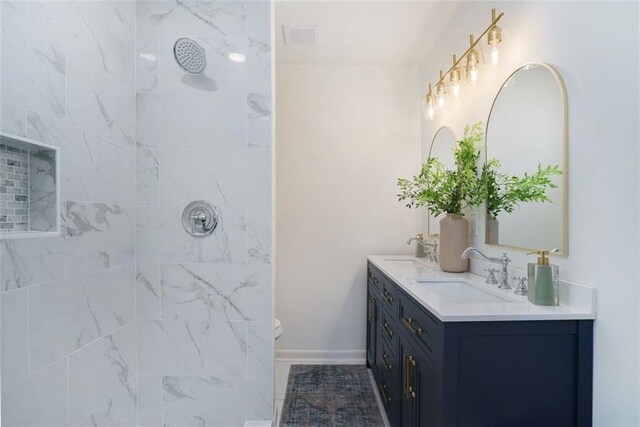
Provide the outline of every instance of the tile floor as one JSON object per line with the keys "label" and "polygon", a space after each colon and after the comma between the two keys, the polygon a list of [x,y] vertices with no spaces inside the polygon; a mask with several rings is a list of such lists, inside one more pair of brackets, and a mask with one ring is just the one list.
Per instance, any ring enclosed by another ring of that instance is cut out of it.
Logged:
{"label": "tile floor", "polygon": [[292,364],[284,362],[275,362],[275,392],[276,414],[276,427],[280,425],[279,424],[286,392],[287,385],[290,368]]}

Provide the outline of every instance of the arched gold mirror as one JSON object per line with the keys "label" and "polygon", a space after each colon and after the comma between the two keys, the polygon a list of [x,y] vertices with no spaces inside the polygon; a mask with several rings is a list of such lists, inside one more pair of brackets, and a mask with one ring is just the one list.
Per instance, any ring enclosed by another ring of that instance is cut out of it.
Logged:
{"label": "arched gold mirror", "polygon": [[[456,146],[457,140],[456,134],[452,128],[448,126],[442,126],[435,134],[430,147],[428,158],[433,157],[438,158],[446,169],[453,169],[455,166],[454,151]],[[440,234],[439,225],[440,220],[444,217],[444,213],[435,217],[429,212],[427,207],[427,231],[429,236],[437,236]]]}
{"label": "arched gold mirror", "polygon": [[558,72],[552,67],[543,63],[530,63],[524,65],[511,74],[502,86],[495,99],[488,120],[486,134],[486,160],[496,159],[500,162],[499,171],[509,176],[532,176],[542,168],[550,167],[557,168],[558,172],[547,177],[552,185],[546,188],[547,201],[529,201],[508,205],[508,184],[500,187],[504,193],[490,192],[487,205],[486,244],[530,250],[544,249],[549,250],[557,249],[558,254],[566,256],[568,252],[568,147],[567,99],[565,86]]}

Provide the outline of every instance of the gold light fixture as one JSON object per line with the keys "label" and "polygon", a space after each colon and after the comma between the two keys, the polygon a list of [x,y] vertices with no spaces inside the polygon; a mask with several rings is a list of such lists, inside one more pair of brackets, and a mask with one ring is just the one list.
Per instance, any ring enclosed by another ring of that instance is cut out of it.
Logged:
{"label": "gold light fixture", "polygon": [[478,65],[479,61],[479,55],[473,46],[475,46],[473,34],[469,35],[470,41],[470,47],[466,55],[466,61],[467,77],[468,81],[470,81],[472,85],[476,85],[479,75]]}
{"label": "gold light fixture", "polygon": [[422,102],[422,106],[424,117],[433,120],[435,116],[435,106],[434,99],[432,91],[432,86],[430,83],[428,86],[428,91],[427,95],[423,98]]}
{"label": "gold light fixture", "polygon": [[496,17],[496,13],[495,9],[492,9],[492,24],[487,35],[487,39],[488,43],[491,48],[491,60],[493,65],[497,65],[499,61],[499,50],[498,46],[502,40],[502,29],[493,22],[497,22]]}
{"label": "gold light fixture", "polygon": [[440,71],[440,78],[439,82],[436,86],[436,93],[438,106],[439,108],[443,108],[445,104],[446,98],[446,89],[444,81],[443,71],[441,69]]}
{"label": "gold light fixture", "polygon": [[455,53],[453,56],[453,66],[449,74],[450,78],[450,86],[452,90],[453,95],[457,98],[460,94],[460,90],[462,82],[462,73],[463,71],[461,67],[457,66],[457,61]]}
{"label": "gold light fixture", "polygon": [[[505,13],[496,14],[495,9],[492,9],[492,19],[490,24],[481,34],[477,39],[470,35],[470,47],[458,58],[453,54],[453,65],[445,72],[440,71],[440,77],[435,86],[435,94],[437,98],[438,106],[443,107],[446,101],[446,77],[449,76],[451,90],[456,98],[459,96],[462,80],[463,82],[463,72],[466,72],[466,79],[474,86],[477,84],[479,76],[480,55],[476,48],[479,42],[487,35],[487,42],[491,47],[491,57],[492,63],[497,64],[499,60],[499,53],[498,46],[502,40],[503,32],[502,28],[497,25]],[[425,111],[425,115],[432,119],[435,115],[435,104],[431,84],[429,84],[429,91],[423,100],[423,108]],[[465,61],[464,67],[460,65],[463,60]],[[428,110],[430,105],[433,110]]]}

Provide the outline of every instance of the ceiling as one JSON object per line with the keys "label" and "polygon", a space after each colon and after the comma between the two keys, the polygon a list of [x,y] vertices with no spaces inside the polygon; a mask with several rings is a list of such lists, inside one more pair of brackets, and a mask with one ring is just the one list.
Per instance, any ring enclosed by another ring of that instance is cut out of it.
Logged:
{"label": "ceiling", "polygon": [[[432,45],[457,8],[460,3],[448,1],[399,1],[395,0],[379,1],[285,1],[275,0],[275,16],[276,58],[277,64],[330,65],[373,65],[416,66],[421,64]],[[282,25],[291,26],[302,26],[315,25],[319,27],[319,43],[315,45],[284,45]]]}

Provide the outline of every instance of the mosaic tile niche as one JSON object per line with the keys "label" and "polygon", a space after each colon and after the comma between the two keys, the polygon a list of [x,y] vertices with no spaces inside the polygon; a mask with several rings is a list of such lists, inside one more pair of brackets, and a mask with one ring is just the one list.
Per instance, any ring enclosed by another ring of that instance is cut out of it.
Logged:
{"label": "mosaic tile niche", "polygon": [[5,237],[17,234],[57,231],[57,193],[56,150],[18,139],[0,135],[0,234]]}

